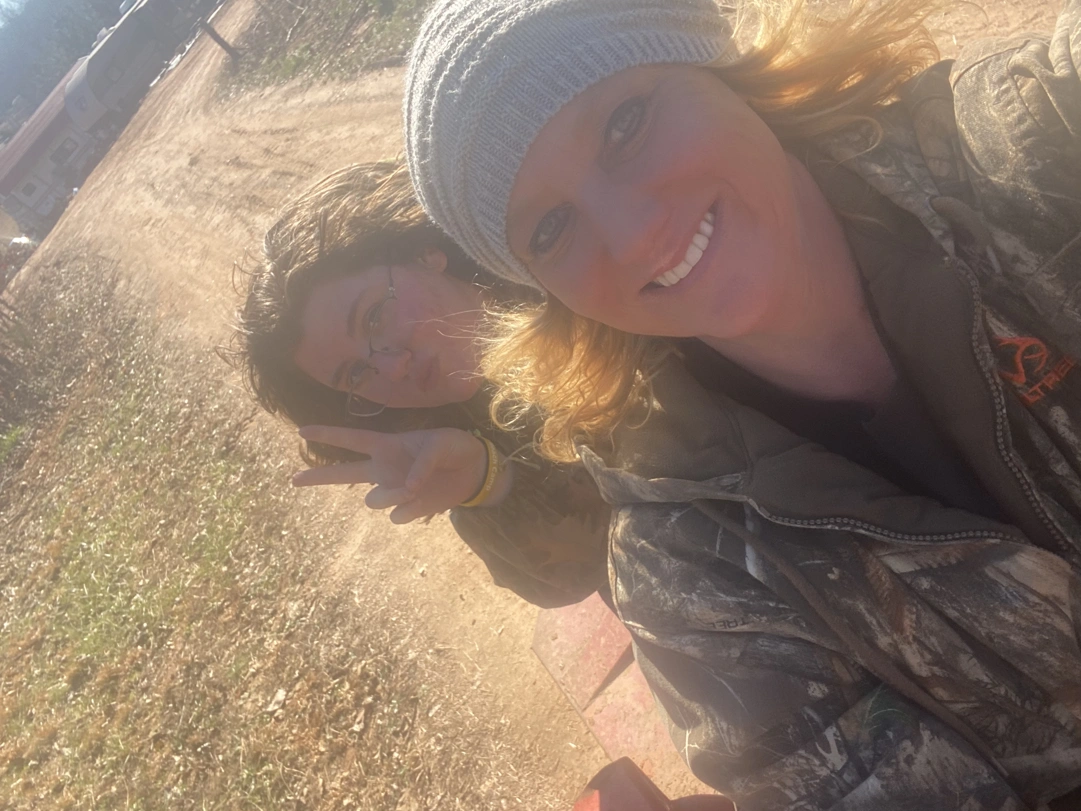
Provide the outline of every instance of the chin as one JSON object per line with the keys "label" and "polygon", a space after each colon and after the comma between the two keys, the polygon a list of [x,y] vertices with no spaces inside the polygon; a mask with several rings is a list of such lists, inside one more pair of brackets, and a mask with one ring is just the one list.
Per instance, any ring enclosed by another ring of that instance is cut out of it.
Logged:
{"label": "chin", "polygon": [[478,393],[482,385],[478,382],[477,383],[468,385],[461,390],[457,399],[458,402],[464,402],[469,400]]}
{"label": "chin", "polygon": [[433,393],[431,407],[435,407],[465,402],[471,399],[479,389],[479,386],[475,387],[465,387],[463,386],[444,391],[438,394]]}
{"label": "chin", "polygon": [[692,319],[706,328],[695,333],[724,340],[734,340],[747,337],[759,332],[768,320],[768,315],[774,305],[774,297],[764,285],[753,283],[761,280],[748,280],[750,283],[734,288],[732,284],[708,296],[707,300],[717,302],[701,319]]}

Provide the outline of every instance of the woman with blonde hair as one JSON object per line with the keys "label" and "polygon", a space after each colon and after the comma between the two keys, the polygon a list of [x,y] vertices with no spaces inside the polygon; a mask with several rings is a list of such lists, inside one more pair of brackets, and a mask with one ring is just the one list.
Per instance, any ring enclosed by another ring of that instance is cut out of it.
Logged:
{"label": "woman with blonde hair", "polygon": [[[760,15],[760,37],[736,54],[727,19],[710,0],[436,0],[413,50],[405,103],[407,156],[418,196],[431,217],[477,261],[509,279],[545,289],[545,302],[516,308],[505,318],[508,333],[485,360],[504,418],[522,403],[545,411],[542,448],[559,459],[579,454],[613,508],[610,565],[615,601],[678,746],[697,775],[748,809],[1074,808],[1081,779],[1081,579],[1081,377],[1073,359],[1081,355],[1081,92],[1076,57],[1081,44],[1081,4],[1071,2],[1052,37],[973,45],[954,63],[938,63],[915,1],[812,11],[810,5]],[[687,347],[720,363],[694,381],[664,341],[642,335],[700,339]]]}

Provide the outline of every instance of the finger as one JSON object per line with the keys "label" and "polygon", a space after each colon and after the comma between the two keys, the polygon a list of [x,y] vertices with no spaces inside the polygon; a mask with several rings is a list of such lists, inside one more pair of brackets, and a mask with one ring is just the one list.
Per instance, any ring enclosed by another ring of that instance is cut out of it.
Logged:
{"label": "finger", "polygon": [[411,502],[416,498],[416,494],[405,487],[390,488],[390,487],[377,486],[369,491],[365,498],[365,504],[372,509],[381,510],[402,505]]}
{"label": "finger", "polygon": [[340,484],[374,483],[373,463],[369,460],[323,466],[300,471],[293,476],[292,484],[297,487]]}
{"label": "finger", "polygon": [[434,516],[429,506],[424,505],[419,501],[414,501],[395,508],[390,512],[389,517],[392,523],[399,524],[407,524],[417,520],[430,518]]}
{"label": "finger", "polygon": [[310,425],[299,428],[300,437],[308,441],[329,445],[369,455],[385,446],[389,438],[395,435],[363,429],[318,425]]}

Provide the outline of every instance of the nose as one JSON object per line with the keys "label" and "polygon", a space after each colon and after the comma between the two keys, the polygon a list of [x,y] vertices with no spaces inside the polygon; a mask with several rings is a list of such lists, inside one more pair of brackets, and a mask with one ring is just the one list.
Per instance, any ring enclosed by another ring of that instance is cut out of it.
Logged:
{"label": "nose", "polygon": [[662,237],[668,217],[664,207],[655,196],[641,189],[608,182],[592,191],[585,200],[586,215],[592,223],[600,241],[613,262],[619,266],[631,267],[653,263],[663,247]]}
{"label": "nose", "polygon": [[412,359],[411,352],[407,349],[393,349],[385,351],[377,351],[369,361],[378,373],[378,377],[385,383],[396,384],[404,380],[408,375]]}

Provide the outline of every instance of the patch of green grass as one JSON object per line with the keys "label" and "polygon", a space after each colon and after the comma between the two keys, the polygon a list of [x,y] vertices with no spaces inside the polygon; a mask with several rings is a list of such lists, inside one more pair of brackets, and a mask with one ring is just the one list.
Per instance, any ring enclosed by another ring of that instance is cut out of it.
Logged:
{"label": "patch of green grass", "polygon": [[455,672],[413,625],[369,612],[319,587],[323,561],[334,557],[322,531],[305,524],[301,496],[287,487],[286,474],[250,433],[252,408],[233,387],[218,379],[211,354],[195,355],[147,321],[130,291],[119,294],[121,277],[104,265],[73,262],[41,278],[20,303],[22,319],[36,333],[35,353],[19,360],[36,393],[0,447],[33,441],[32,454],[11,454],[3,471],[11,495],[0,507],[6,546],[0,577],[0,775],[4,809],[352,809],[368,811],[449,807],[484,810],[516,807],[515,796],[531,796],[531,808],[556,808],[567,801],[558,788],[538,786],[529,769],[533,753],[501,740],[499,721],[478,712],[476,688],[455,682]]}
{"label": "patch of green grass", "polygon": [[25,426],[15,426],[6,432],[0,435],[0,466],[1,468],[13,452],[21,439],[25,435],[27,430]]}
{"label": "patch of green grass", "polygon": [[364,70],[403,63],[409,51],[429,0],[311,0],[303,5],[287,0],[262,0],[258,17],[245,33],[239,44],[244,54],[240,67],[228,80],[234,87],[255,87],[287,81],[301,77],[316,80],[352,78]]}

